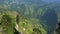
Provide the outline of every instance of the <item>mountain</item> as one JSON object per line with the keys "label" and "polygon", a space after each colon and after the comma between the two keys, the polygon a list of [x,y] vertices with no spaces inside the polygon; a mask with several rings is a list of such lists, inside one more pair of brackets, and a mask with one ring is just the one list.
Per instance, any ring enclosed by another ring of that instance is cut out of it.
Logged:
{"label": "mountain", "polygon": [[[30,21],[30,19],[35,18],[35,21],[37,19],[41,21],[41,23],[39,22],[43,26],[44,29],[46,29],[47,34],[53,34],[54,31],[56,27],[57,21],[59,19],[60,20],[60,3],[59,0],[2,0],[0,1],[0,9],[2,7],[3,9],[7,9],[8,10],[9,9],[9,10],[13,10],[16,11],[17,13],[18,9],[19,9],[19,7],[21,7],[22,11],[21,10],[18,10],[21,11],[23,17],[23,19],[29,19],[29,21]],[[47,26],[45,27],[46,24]],[[29,22],[30,23],[30,22]],[[36,23],[37,23],[37,22]],[[26,26],[25,27],[26,27]]]}

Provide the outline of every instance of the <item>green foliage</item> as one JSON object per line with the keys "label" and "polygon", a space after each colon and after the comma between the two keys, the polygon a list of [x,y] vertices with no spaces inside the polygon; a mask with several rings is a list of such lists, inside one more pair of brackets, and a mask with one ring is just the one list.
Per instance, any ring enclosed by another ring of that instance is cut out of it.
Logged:
{"label": "green foliage", "polygon": [[[47,32],[45,28],[44,28],[40,22],[40,20],[35,18],[25,19],[23,19],[20,17],[21,20],[19,21],[18,30],[20,32],[26,34],[37,34],[35,33],[42,34],[40,33],[45,34],[47,33]],[[12,28],[14,28],[16,24],[16,15],[18,14],[14,13],[15,12],[10,12],[6,11],[9,12],[4,14],[1,16],[1,21],[2,25],[0,25],[4,28],[2,29],[9,34],[13,34],[14,33],[14,29]],[[15,16],[14,14],[15,14],[16,14]],[[6,23],[7,23],[7,24],[6,25]],[[34,30],[34,31],[33,32],[33,30]]]}
{"label": "green foliage", "polygon": [[[19,26],[19,30],[18,31],[22,33],[28,34],[32,34],[35,33],[33,34],[37,33],[42,34],[40,33],[44,34],[48,33],[46,31],[41,24],[40,24],[38,19],[32,18],[30,20],[24,19],[26,20],[20,21]],[[36,31],[33,31],[34,30]]]}
{"label": "green foliage", "polygon": [[33,30],[34,32],[32,33],[37,34],[42,34],[40,30],[37,28],[33,28]]}
{"label": "green foliage", "polygon": [[13,34],[13,27],[15,26],[13,22],[11,21],[13,21],[11,17],[8,16],[10,15],[3,15],[1,21],[1,25],[4,31],[5,28],[6,30],[5,31],[9,34]]}
{"label": "green foliage", "polygon": [[[38,19],[37,18],[33,18],[33,17],[37,17],[38,15],[43,15],[43,9],[42,8],[40,8],[37,11],[35,11],[35,8],[31,6],[31,7],[28,6],[26,7],[24,14],[21,15],[24,15],[24,18],[21,18],[21,17],[16,17],[17,16],[17,12],[14,11],[9,11],[8,9],[6,12],[3,12],[3,14],[1,14],[2,16],[1,16],[1,23],[3,24],[1,25],[3,27],[4,31],[6,31],[8,34],[13,34],[14,33],[14,30],[13,29],[15,26],[16,25],[16,20],[19,20],[19,21],[17,21],[17,22],[20,22],[18,23],[19,25],[18,25],[18,29],[16,28],[19,32],[21,32],[22,34],[24,33],[24,34],[36,34],[37,33],[37,34],[47,34],[47,32],[46,29],[42,26],[41,22],[40,22],[41,20]],[[28,19],[24,19],[24,18],[28,18]],[[6,23],[8,23],[7,25]],[[29,19],[29,18],[31,18]],[[20,20],[19,19],[20,19]],[[44,24],[45,25],[45,24]],[[8,26],[7,26],[8,25]]]}
{"label": "green foliage", "polygon": [[1,21],[1,25],[3,29],[3,31],[4,31],[8,34],[13,34],[14,33],[14,29],[13,29],[15,26],[15,21],[10,15],[6,14],[2,15]]}
{"label": "green foliage", "polygon": [[42,8],[39,8],[38,11],[38,15],[42,15],[43,13],[43,12]]}

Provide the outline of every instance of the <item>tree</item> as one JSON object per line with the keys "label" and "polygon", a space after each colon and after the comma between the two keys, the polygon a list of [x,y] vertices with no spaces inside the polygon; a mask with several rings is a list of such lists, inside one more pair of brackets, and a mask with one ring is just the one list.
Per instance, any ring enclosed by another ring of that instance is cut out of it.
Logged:
{"label": "tree", "polygon": [[33,33],[31,34],[42,34],[40,30],[37,28],[33,28]]}
{"label": "tree", "polygon": [[18,24],[20,19],[20,15],[18,14],[17,13],[16,20],[17,24]]}
{"label": "tree", "polygon": [[3,29],[3,31],[4,31],[8,34],[13,34],[14,33],[14,29],[12,29],[16,26],[15,25],[12,18],[10,16],[5,14],[5,15],[2,16],[1,21],[1,25]]}

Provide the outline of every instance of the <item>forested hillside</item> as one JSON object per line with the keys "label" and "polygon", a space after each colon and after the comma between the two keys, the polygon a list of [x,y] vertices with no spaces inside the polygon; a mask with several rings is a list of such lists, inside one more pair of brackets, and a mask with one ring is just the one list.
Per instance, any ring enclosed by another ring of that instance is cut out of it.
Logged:
{"label": "forested hillside", "polygon": [[1,29],[0,27],[1,32],[0,33],[2,34],[6,34],[4,33],[9,34],[14,34],[15,32],[14,28],[21,34],[52,34],[56,33],[56,29],[58,21],[60,21],[60,4],[59,6],[60,3],[55,2],[57,3],[54,2],[50,3],[40,0],[36,1],[38,0],[3,0],[5,1],[1,0],[0,1],[0,25]]}

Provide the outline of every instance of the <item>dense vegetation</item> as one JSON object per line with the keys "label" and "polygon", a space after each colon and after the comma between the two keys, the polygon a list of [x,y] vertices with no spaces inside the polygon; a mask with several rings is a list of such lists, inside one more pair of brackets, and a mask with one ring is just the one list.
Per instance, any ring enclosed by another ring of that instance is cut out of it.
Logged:
{"label": "dense vegetation", "polygon": [[[17,31],[22,34],[54,34],[56,29],[57,24],[57,20],[60,20],[60,7],[59,9],[60,5],[59,7],[58,4],[54,3],[50,3],[50,4],[44,2],[40,4],[39,2],[36,3],[35,1],[34,4],[32,0],[31,4],[32,3],[31,5],[29,2],[25,1],[27,2],[25,2],[26,4],[17,3],[18,1],[15,3],[9,1],[5,1],[5,3],[3,2],[4,3],[0,5],[0,27],[3,29],[1,29],[3,32],[3,34],[6,34],[4,33],[9,34],[14,34],[15,30],[14,29],[15,27]],[[11,1],[12,1],[13,0],[11,0]],[[41,2],[42,2],[42,1],[41,0]],[[28,5],[28,3],[29,3],[29,4]]]}
{"label": "dense vegetation", "polygon": [[[25,33],[25,34],[45,34],[47,33],[45,28],[40,24],[40,20],[36,18],[28,18],[26,19],[26,18],[19,17],[20,18],[19,20],[20,20],[18,24],[18,29],[16,28],[20,33],[22,33],[22,34]],[[6,32],[7,34],[13,34],[14,33],[14,29],[13,28],[15,28],[17,22],[16,20],[18,18],[17,16],[17,12],[14,11],[10,12],[10,11],[3,12],[0,14],[1,16],[0,16],[1,18],[0,18],[0,26],[2,26],[3,31]],[[15,14],[15,15],[14,14]],[[17,18],[16,18],[17,17]],[[46,27],[47,27],[47,26]]]}

